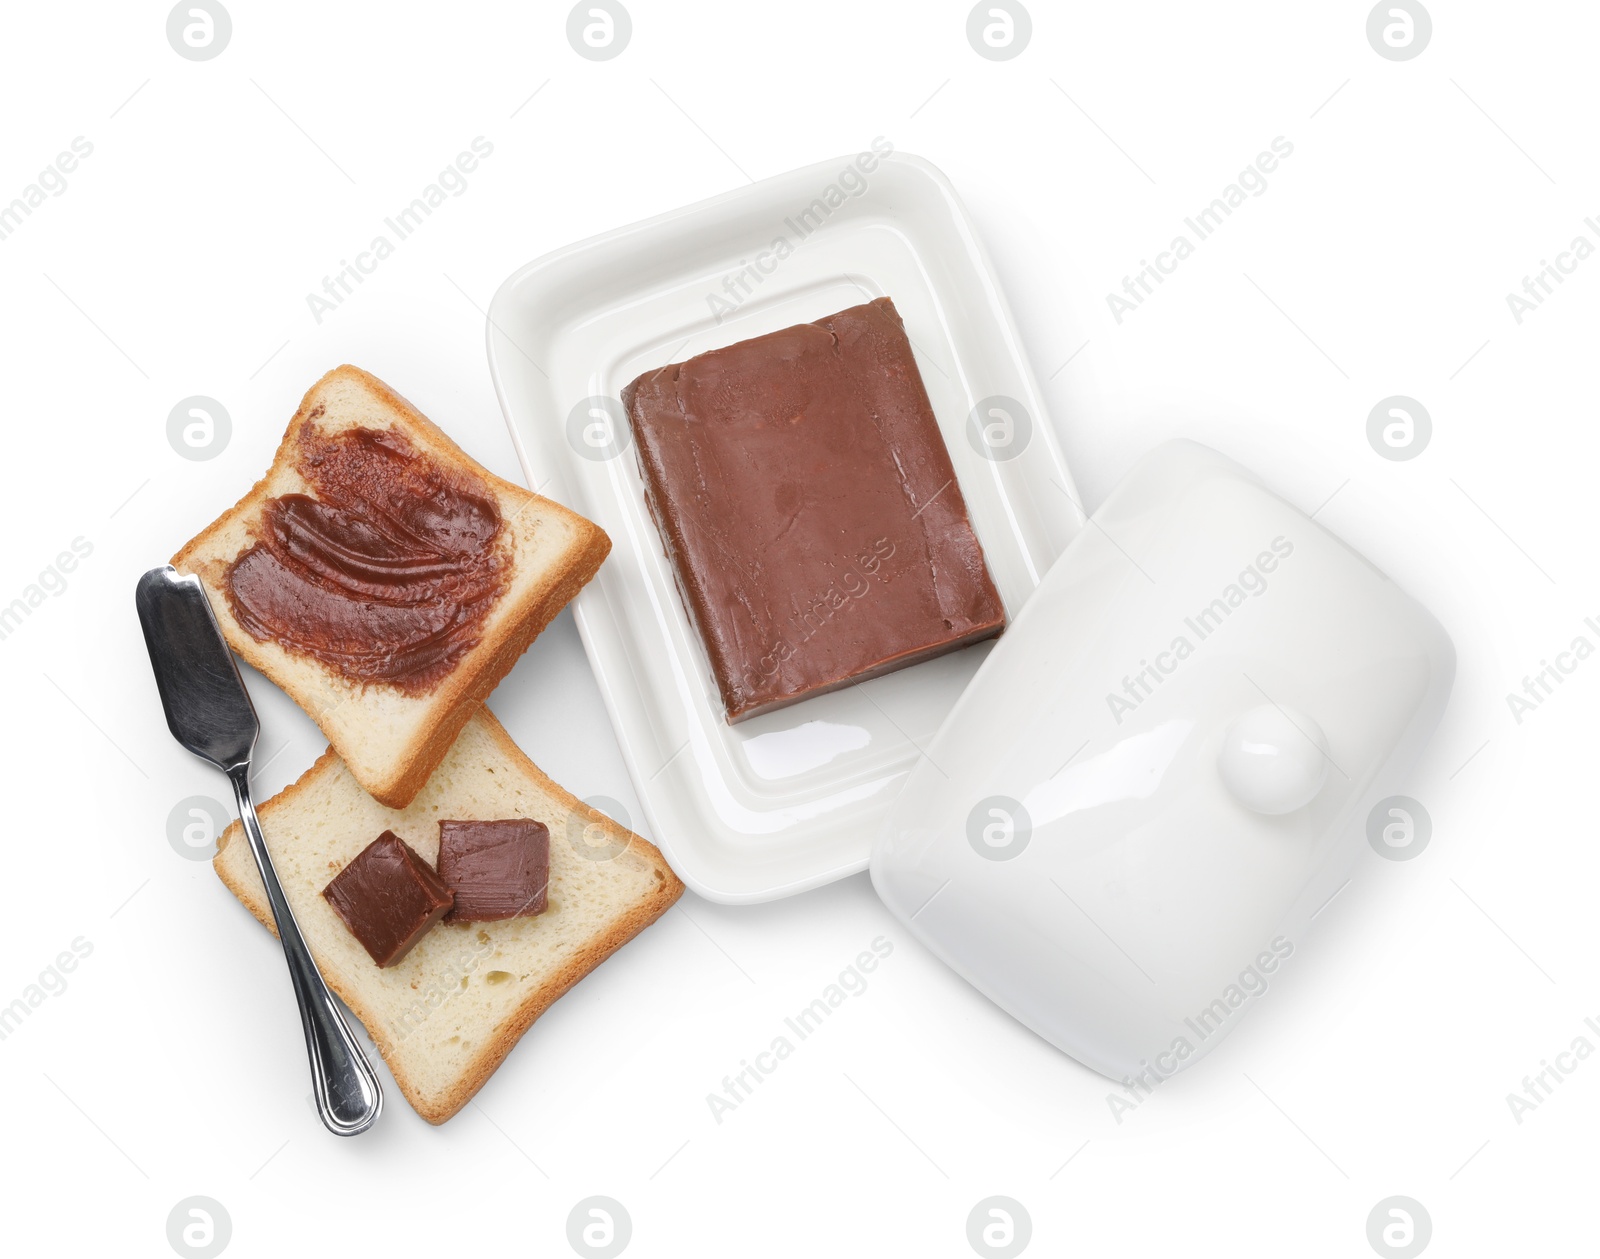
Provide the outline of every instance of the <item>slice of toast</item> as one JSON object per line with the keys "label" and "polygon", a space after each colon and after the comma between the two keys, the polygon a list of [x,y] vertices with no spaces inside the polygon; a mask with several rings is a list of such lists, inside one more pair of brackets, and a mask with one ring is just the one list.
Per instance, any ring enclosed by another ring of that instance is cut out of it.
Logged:
{"label": "slice of toast", "polygon": [[[305,395],[265,476],[235,505],[186,545],[171,561],[180,572],[200,576],[231,649],[278,684],[312,716],[358,781],[378,800],[397,809],[409,803],[444,756],[468,718],[537,635],[595,573],[611,546],[602,529],[567,509],[487,472],[387,385],[360,369],[343,365],[327,374]],[[384,682],[356,681],[317,658],[270,638],[257,639],[240,624],[227,592],[228,569],[260,537],[266,503],[285,494],[316,494],[296,466],[304,435],[321,440],[353,428],[397,430],[407,443],[452,476],[495,501],[501,520],[497,557],[506,575],[503,587],[477,627],[475,640],[424,693],[414,694]]]}
{"label": "slice of toast", "polygon": [[[331,748],[299,780],[259,807],[263,831],[290,906],[327,983],[364,1023],[408,1102],[430,1123],[444,1123],[471,1099],[538,1016],[585,975],[666,911],[684,889],[653,845],[590,808],[551,781],[526,757],[485,707],[479,709],[409,808],[389,809],[368,796]],[[551,833],[548,908],[539,916],[484,923],[438,924],[396,965],[381,970],[320,894],[333,876],[385,829],[392,830],[429,863],[437,862],[439,819],[493,820],[525,816],[544,823]],[[264,888],[237,820],[222,835],[213,865],[224,883],[264,925],[273,926]]]}

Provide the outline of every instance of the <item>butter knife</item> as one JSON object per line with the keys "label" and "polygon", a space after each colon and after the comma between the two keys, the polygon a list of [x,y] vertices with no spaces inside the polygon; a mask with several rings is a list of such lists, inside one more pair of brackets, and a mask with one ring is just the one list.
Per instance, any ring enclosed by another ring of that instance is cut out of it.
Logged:
{"label": "butter knife", "polygon": [[353,1136],[370,1129],[382,1110],[382,1091],[372,1066],[352,1036],[307,947],[272,864],[248,786],[250,762],[260,725],[247,691],[200,581],[167,565],[147,572],[137,583],[136,604],[169,729],[180,745],[223,771],[232,785],[243,827],[263,883],[286,959],[304,1030],[318,1112],[325,1126],[336,1135]]}

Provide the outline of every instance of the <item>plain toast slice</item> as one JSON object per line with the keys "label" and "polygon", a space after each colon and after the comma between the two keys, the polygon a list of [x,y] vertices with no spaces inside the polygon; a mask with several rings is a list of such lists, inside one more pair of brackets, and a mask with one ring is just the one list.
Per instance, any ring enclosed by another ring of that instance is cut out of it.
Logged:
{"label": "plain toast slice", "polygon": [[[556,503],[490,474],[393,390],[368,373],[347,365],[327,373],[304,397],[265,476],[242,499],[183,548],[171,561],[179,571],[200,576],[228,643],[239,655],[279,685],[312,716],[358,781],[378,800],[397,809],[410,802],[446,753],[467,720],[543,628],[593,575],[610,549],[609,537],[596,525]],[[228,569],[260,538],[267,502],[285,495],[315,493],[296,466],[303,453],[302,433],[310,425],[315,439],[331,438],[348,429],[397,430],[412,448],[495,501],[501,520],[500,546],[507,582],[478,626],[477,641],[423,694],[411,694],[387,683],[353,681],[338,669],[272,638],[258,639],[242,627],[227,592]]]}
{"label": "plain toast slice", "polygon": [[[415,799],[403,811],[388,808],[369,797],[331,747],[300,779],[259,807],[262,828],[287,898],[325,980],[366,1026],[408,1102],[430,1123],[443,1123],[470,1101],[537,1017],[573,985],[667,910],[684,888],[653,845],[587,806],[550,780],[525,756],[486,708],[479,709]],[[545,823],[551,833],[548,908],[539,916],[491,922],[435,925],[396,966],[380,969],[322,896],[323,887],[383,830],[392,830],[430,864],[437,861],[439,819],[495,820],[523,816]],[[273,926],[264,890],[238,821],[223,833],[213,865],[224,883],[264,925]]]}

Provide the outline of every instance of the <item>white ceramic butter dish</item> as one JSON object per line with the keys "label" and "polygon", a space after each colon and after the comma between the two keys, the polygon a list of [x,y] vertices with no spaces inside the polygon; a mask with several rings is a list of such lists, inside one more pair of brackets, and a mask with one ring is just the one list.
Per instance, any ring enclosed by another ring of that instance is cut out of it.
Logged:
{"label": "white ceramic butter dish", "polygon": [[[1179,441],[1148,455],[1084,529],[1066,467],[983,250],[949,182],[923,160],[880,152],[806,168],[562,250],[521,269],[498,292],[488,318],[491,369],[530,483],[600,522],[615,542],[612,556],[573,607],[652,836],[691,888],[718,901],[753,902],[803,891],[866,866],[882,899],[930,949],[1011,1014],[1075,1058],[1114,1078],[1170,1074],[1208,1053],[1291,961],[1313,915],[1345,881],[1367,809],[1389,791],[1439,721],[1453,679],[1453,648],[1435,620],[1365,560],[1216,451]],[[730,727],[647,510],[617,393],[640,371],[885,295],[895,297],[1010,624],[999,639]],[[781,237],[791,246],[750,272]]]}
{"label": "white ceramic butter dish", "polygon": [[917,759],[991,649],[986,642],[731,726],[648,509],[619,392],[642,372],[888,295],[900,312],[960,487],[1008,616],[1018,611],[1083,522],[1070,475],[993,270],[956,191],[931,163],[878,148],[787,173],[560,250],[521,268],[502,285],[488,312],[490,368],[529,484],[600,524],[613,540],[612,554],[572,608],[646,820],[643,826],[690,888],[714,901],[751,903],[802,891],[866,868],[871,843]]}

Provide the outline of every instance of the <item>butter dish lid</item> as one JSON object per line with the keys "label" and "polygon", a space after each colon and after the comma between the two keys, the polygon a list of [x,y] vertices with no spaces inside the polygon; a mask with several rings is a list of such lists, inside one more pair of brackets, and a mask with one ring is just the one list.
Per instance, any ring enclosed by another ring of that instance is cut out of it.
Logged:
{"label": "butter dish lid", "polygon": [[1291,961],[1315,912],[1341,887],[1363,842],[1358,822],[1393,786],[1439,722],[1454,677],[1454,647],[1435,619],[1367,560],[1220,453],[1182,440],[1154,450],[1115,489],[1006,630],[909,777],[872,849],[870,872],[879,896],[919,940],[1008,1012],[1081,1063],[1115,1079],[1171,1075],[1210,1051]]}

